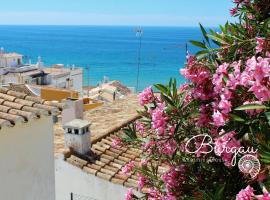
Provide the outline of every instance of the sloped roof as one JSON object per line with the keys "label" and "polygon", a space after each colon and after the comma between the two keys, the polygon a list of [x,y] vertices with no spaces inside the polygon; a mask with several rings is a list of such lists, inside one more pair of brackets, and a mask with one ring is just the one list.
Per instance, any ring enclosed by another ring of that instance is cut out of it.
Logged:
{"label": "sloped roof", "polygon": [[63,108],[63,104],[47,101],[37,97],[30,96],[24,93],[17,92],[6,88],[0,88],[0,128],[7,126],[13,126],[19,123],[25,123],[33,119],[37,119],[44,115],[57,115]]}
{"label": "sloped roof", "polygon": [[23,84],[17,84],[11,83],[8,88],[8,89],[18,92],[24,93],[30,96],[38,96],[32,92],[34,91],[31,91],[31,90],[27,85]]}
{"label": "sloped roof", "polygon": [[[122,173],[122,169],[125,165],[131,161],[134,161],[136,166],[140,166],[139,165],[141,161],[142,150],[137,148],[129,147],[114,147],[112,144],[114,138],[122,134],[122,128],[133,122],[136,118],[126,123],[121,127],[116,128],[110,132],[104,137],[92,144],[91,151],[99,157],[97,159],[91,160],[86,159],[69,151],[64,153],[66,161],[71,164],[82,169],[86,173],[91,174],[115,184],[119,184],[129,188],[130,187],[138,189],[138,177],[136,174],[132,174],[126,175]],[[168,170],[166,166],[159,166],[158,173],[162,174]],[[143,188],[142,192],[146,192],[147,188]]]}

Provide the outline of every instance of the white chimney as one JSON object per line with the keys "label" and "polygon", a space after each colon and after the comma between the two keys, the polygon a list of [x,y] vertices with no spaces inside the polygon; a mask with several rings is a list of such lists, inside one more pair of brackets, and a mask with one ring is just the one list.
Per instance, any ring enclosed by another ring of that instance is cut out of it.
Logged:
{"label": "white chimney", "polygon": [[63,125],[64,130],[65,144],[66,148],[70,148],[74,151],[81,154],[85,154],[89,152],[91,143],[90,142],[90,122],[89,122],[85,120],[77,119],[75,119]]}
{"label": "white chimney", "polygon": [[83,99],[70,99],[72,98],[65,100],[64,102],[66,106],[66,107],[62,112],[62,124],[64,124],[74,119],[83,119],[83,114],[84,108]]}

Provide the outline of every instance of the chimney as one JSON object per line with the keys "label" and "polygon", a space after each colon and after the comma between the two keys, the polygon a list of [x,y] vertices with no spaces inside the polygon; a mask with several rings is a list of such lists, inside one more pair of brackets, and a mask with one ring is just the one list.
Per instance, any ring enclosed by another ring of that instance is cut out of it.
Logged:
{"label": "chimney", "polygon": [[62,124],[64,124],[74,119],[83,119],[83,99],[71,99],[71,98],[64,101],[66,107],[62,112]]}
{"label": "chimney", "polygon": [[85,120],[77,119],[75,119],[63,125],[64,130],[65,144],[66,148],[69,148],[76,152],[80,154],[85,154],[89,152],[91,143],[90,142],[90,130],[89,128],[90,124],[91,123]]}

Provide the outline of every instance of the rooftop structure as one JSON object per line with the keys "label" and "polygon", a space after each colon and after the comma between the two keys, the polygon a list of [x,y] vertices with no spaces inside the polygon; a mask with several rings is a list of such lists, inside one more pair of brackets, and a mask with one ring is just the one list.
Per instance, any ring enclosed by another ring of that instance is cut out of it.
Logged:
{"label": "rooftop structure", "polygon": [[0,68],[7,67],[14,67],[22,65],[22,61],[23,55],[16,53],[5,53],[3,48],[1,48],[0,51]]}
{"label": "rooftop structure", "polygon": [[19,199],[36,200],[55,200],[55,185],[54,166],[53,143],[53,116],[58,115],[64,107],[62,104],[43,100],[37,97],[30,96],[27,94],[14,91],[7,88],[0,88],[0,154],[2,165],[0,165],[0,175],[1,179],[0,186],[1,199],[6,199],[15,200]]}
{"label": "rooftop structure", "polygon": [[13,126],[19,123],[27,123],[33,119],[37,119],[41,117],[41,115],[56,115],[62,110],[63,106],[62,104],[43,100],[41,98],[30,96],[26,94],[18,92],[5,88],[0,88],[0,127]]}
{"label": "rooftop structure", "polygon": [[[84,120],[91,121],[91,140],[93,143],[105,135],[110,131],[116,127],[121,126],[128,121],[138,117],[137,109],[138,110],[142,108],[139,104],[137,95],[127,95],[126,98],[117,100],[92,110],[86,111],[84,113]],[[55,140],[54,138],[55,146],[55,156],[63,152],[65,148],[64,141],[64,131],[61,124],[57,123],[54,127],[55,131]]]}

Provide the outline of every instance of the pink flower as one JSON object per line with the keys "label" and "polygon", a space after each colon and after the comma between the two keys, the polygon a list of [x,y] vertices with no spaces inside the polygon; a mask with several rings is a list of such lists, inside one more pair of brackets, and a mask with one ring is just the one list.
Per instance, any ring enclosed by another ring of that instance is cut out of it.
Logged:
{"label": "pink flower", "polygon": [[189,84],[185,83],[187,84],[182,84],[179,89],[180,92],[184,92],[185,91],[189,88]]}
{"label": "pink flower", "polygon": [[165,114],[165,104],[161,103],[158,103],[156,108],[155,109],[150,111],[150,112],[152,119],[152,129],[155,129],[159,135],[161,135],[165,134],[166,129],[167,125],[167,118]]}
{"label": "pink flower", "polygon": [[264,186],[263,189],[263,195],[258,195],[254,196],[258,199],[256,200],[270,200],[270,194]]}
{"label": "pink flower", "polygon": [[214,126],[215,125],[217,127],[224,126],[226,121],[226,119],[225,115],[224,115],[218,111],[215,111],[213,115]]}
{"label": "pink flower", "polygon": [[222,136],[215,139],[215,144],[214,151],[217,156],[221,156],[222,159],[227,167],[229,167],[233,166],[234,163],[235,165],[235,160],[233,160],[235,155],[234,154],[234,150],[239,149],[241,146],[240,142],[234,138],[235,134],[236,134],[234,131],[227,133],[224,135],[224,130],[222,130],[220,134],[222,134]]}
{"label": "pink flower", "polygon": [[122,139],[118,137],[117,137],[113,139],[112,143],[112,147],[116,148],[121,146],[122,144]]}
{"label": "pink flower", "polygon": [[125,174],[127,175],[130,174],[130,173],[133,169],[135,166],[135,161],[131,161],[123,167],[121,171]]}
{"label": "pink flower", "polygon": [[200,65],[191,65],[193,66],[188,66],[188,67],[184,69],[180,69],[180,73],[187,79],[191,81],[196,84],[200,84],[207,80],[210,76],[210,73],[208,69]]}
{"label": "pink flower", "polygon": [[227,114],[230,112],[231,112],[231,106],[232,108],[231,102],[227,100],[221,99],[221,101],[220,101],[218,106],[220,110],[221,108],[222,112],[222,113]]}
{"label": "pink flower", "polygon": [[138,130],[140,134],[143,134],[145,130],[144,124],[138,121],[136,121],[136,130]]}
{"label": "pink flower", "polygon": [[176,197],[180,195],[181,195],[182,191],[182,184],[185,179],[185,177],[186,167],[183,165],[180,166],[175,168],[173,167],[166,173],[162,175],[162,179],[165,184],[165,185],[167,192],[167,193],[172,194],[169,196],[174,196]]}
{"label": "pink flower", "polygon": [[142,159],[140,163],[141,168],[142,167],[146,167],[149,161],[148,159]]}
{"label": "pink flower", "polygon": [[256,49],[256,53],[258,53],[262,52],[264,47],[265,41],[265,39],[260,37],[256,37],[256,46],[257,44]]}
{"label": "pink flower", "polygon": [[194,63],[195,65],[196,57],[190,54],[189,53],[186,57],[187,61],[187,65],[190,66],[192,66]]}
{"label": "pink flower", "polygon": [[252,200],[254,196],[254,189],[250,186],[248,186],[244,189],[243,189],[237,194],[236,199],[237,200]]}
{"label": "pink flower", "polygon": [[253,15],[250,13],[248,13],[247,16],[247,18],[251,20],[255,19],[254,15]]}
{"label": "pink flower", "polygon": [[147,87],[149,88],[146,88],[143,92],[139,94],[139,99],[140,105],[144,106],[145,105],[150,103],[154,101],[155,98],[151,87]]}
{"label": "pink flower", "polygon": [[148,192],[148,196],[149,194],[148,199],[149,200],[163,200],[161,199],[163,195],[155,188],[150,188]]}
{"label": "pink flower", "polygon": [[230,13],[232,17],[234,15],[237,13],[237,7],[230,9]]}
{"label": "pink flower", "polygon": [[160,149],[161,154],[170,155],[172,155],[175,151],[177,147],[177,144],[175,140],[171,139],[171,140],[163,142],[158,143],[158,146]]}
{"label": "pink flower", "polygon": [[249,91],[253,92],[256,97],[259,101],[266,101],[270,100],[270,90],[265,86],[257,82],[255,82],[253,86],[249,89]]}
{"label": "pink flower", "polygon": [[144,186],[146,182],[146,178],[140,173],[136,174],[138,175],[138,189],[141,191]]}
{"label": "pink flower", "polygon": [[128,191],[125,196],[125,200],[132,200],[133,193],[133,189],[131,188],[129,188]]}

